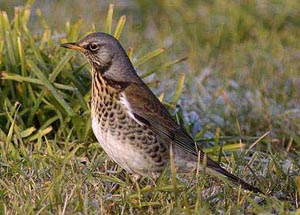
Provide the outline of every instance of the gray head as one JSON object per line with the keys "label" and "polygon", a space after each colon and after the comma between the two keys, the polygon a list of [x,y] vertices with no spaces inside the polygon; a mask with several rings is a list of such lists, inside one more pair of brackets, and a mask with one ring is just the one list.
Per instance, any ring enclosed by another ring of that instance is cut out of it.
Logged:
{"label": "gray head", "polygon": [[135,71],[125,51],[120,44],[117,39],[110,35],[105,33],[99,32],[91,33],[80,40],[76,42],[61,44],[62,47],[79,51],[84,54],[92,68],[93,68],[93,72],[101,73],[101,75],[114,80],[119,81],[125,81],[132,80],[132,77],[136,75]]}

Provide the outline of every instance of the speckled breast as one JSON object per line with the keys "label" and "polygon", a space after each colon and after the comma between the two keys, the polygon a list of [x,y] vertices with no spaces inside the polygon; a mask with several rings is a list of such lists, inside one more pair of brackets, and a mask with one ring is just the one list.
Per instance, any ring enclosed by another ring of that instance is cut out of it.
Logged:
{"label": "speckled breast", "polygon": [[159,137],[147,127],[139,124],[134,119],[130,117],[126,108],[120,101],[119,97],[120,93],[107,84],[100,74],[93,74],[91,112],[91,116],[93,132],[102,147],[109,157],[123,168],[129,172],[142,175],[149,175],[159,172],[164,168],[166,160],[164,157],[168,156],[169,153],[164,144],[160,143]]}

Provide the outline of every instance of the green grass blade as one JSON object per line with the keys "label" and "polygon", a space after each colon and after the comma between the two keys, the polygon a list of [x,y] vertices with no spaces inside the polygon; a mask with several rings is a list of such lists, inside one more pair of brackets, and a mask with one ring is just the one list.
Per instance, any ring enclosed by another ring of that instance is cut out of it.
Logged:
{"label": "green grass blade", "polygon": [[69,27],[68,36],[67,40],[69,40],[64,42],[69,42],[76,41],[78,38],[79,33],[81,25],[82,25],[83,21],[84,20],[80,19],[76,21],[73,25]]}
{"label": "green grass blade", "polygon": [[107,15],[105,30],[106,33],[111,34],[112,24],[113,14],[114,6],[115,5],[111,4],[110,3]]}
{"label": "green grass blade", "polygon": [[8,31],[6,32],[5,33],[5,42],[7,53],[7,54],[9,61],[10,65],[16,65],[17,63],[16,57],[15,54],[13,45],[11,37],[11,33]]}
{"label": "green grass blade", "polygon": [[120,37],[124,26],[126,21],[126,16],[124,15],[120,17],[119,21],[114,34],[114,37],[118,39],[118,41]]}
{"label": "green grass blade", "polygon": [[38,130],[38,132],[30,137],[28,140],[31,141],[33,141],[43,136],[44,136],[52,131],[53,129],[50,125],[49,127],[42,129]]}
{"label": "green grass blade", "polygon": [[36,59],[41,66],[42,68],[46,70],[47,68],[46,64],[43,58],[42,57],[41,53],[36,46],[34,39],[33,40],[32,36],[29,31],[27,32],[25,32],[25,34],[27,37],[29,41],[30,45],[30,47],[32,50]]}
{"label": "green grass blade", "polygon": [[151,69],[149,69],[142,74],[141,73],[141,78],[145,78],[158,71],[164,69],[162,70],[166,70],[169,67],[175,64],[181,63],[182,62],[186,60],[187,58],[188,57],[183,57],[166,63],[165,64],[151,67]]}
{"label": "green grass blade", "polygon": [[185,75],[186,74],[182,73],[180,74],[179,75],[179,76],[177,84],[174,95],[173,96],[171,102],[172,105],[176,105],[182,93],[184,87]]}
{"label": "green grass blade", "polygon": [[7,137],[5,132],[0,128],[0,142],[3,141],[1,142],[6,142]]}
{"label": "green grass blade", "polygon": [[[171,182],[172,184],[175,197],[176,200],[178,196],[177,181],[177,177],[176,179],[177,172],[174,159],[174,155],[172,146],[173,146],[171,143],[170,148],[170,161],[171,177]],[[175,205],[177,202],[178,201],[175,201]]]}
{"label": "green grass blade", "polygon": [[48,25],[46,21],[42,15],[42,13],[40,9],[38,9],[40,8],[36,9],[36,14],[38,17],[41,24],[44,30],[45,29],[49,29]]}
{"label": "green grass blade", "polygon": [[62,70],[64,67],[69,61],[73,55],[73,53],[72,52],[68,52],[61,60],[50,75],[49,76],[49,81],[52,82],[53,82]]}
{"label": "green grass blade", "polygon": [[6,32],[11,30],[10,23],[9,18],[8,20],[8,16],[6,12],[6,11],[0,11],[0,35],[3,39],[5,36],[5,34]]}
{"label": "green grass blade", "polygon": [[17,37],[18,50],[21,66],[21,72],[22,76],[25,76],[26,74],[25,66],[25,62],[24,58],[25,60],[23,45],[22,47],[22,42],[20,37]]}
{"label": "green grass blade", "polygon": [[32,72],[42,81],[44,85],[51,93],[57,101],[63,108],[68,114],[70,116],[74,116],[75,114],[71,107],[69,105],[64,99],[63,97],[59,95],[58,91],[56,89],[44,75],[41,71],[36,65],[33,61],[29,60],[26,61]]}
{"label": "green grass blade", "polygon": [[35,127],[32,127],[28,128],[22,131],[21,132],[20,134],[22,138],[24,138],[30,136],[35,130],[36,132],[36,128]]}
{"label": "green grass blade", "polygon": [[14,73],[10,73],[2,72],[1,75],[1,79],[6,80],[12,80],[20,82],[25,82],[32,83],[36,84],[43,85],[42,81],[38,79],[35,78],[25,77],[22,76]]}
{"label": "green grass blade", "polygon": [[135,67],[137,67],[145,63],[155,57],[156,57],[165,51],[165,49],[163,48],[159,48],[155,50],[151,52],[150,52],[147,54],[138,59],[134,64]]}
{"label": "green grass blade", "polygon": [[39,49],[42,50],[44,49],[47,44],[49,45],[47,46],[51,46],[51,33],[50,29],[45,29],[43,33],[43,35],[41,39]]}
{"label": "green grass blade", "polygon": [[129,47],[127,51],[127,54],[131,62],[133,59],[133,48],[131,47]]}

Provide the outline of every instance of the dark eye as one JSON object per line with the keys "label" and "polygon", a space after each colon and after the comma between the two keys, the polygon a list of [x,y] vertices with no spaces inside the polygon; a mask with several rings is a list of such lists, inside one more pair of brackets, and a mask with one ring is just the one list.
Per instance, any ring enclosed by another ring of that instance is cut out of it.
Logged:
{"label": "dark eye", "polygon": [[92,51],[95,51],[99,49],[99,46],[97,44],[93,43],[91,43],[90,45],[89,43],[88,49]]}

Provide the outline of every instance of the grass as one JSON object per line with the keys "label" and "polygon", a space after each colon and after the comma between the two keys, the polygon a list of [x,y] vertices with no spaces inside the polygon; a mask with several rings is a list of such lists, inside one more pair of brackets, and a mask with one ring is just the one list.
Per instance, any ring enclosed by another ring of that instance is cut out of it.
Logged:
{"label": "grass", "polygon": [[[21,7],[15,8],[13,16],[3,10],[0,14],[0,69],[1,73],[0,90],[0,214],[200,214],[225,214],[290,213],[299,214],[300,182],[299,140],[300,122],[299,59],[299,14],[300,4],[296,1],[244,2],[228,1],[197,1],[169,3],[160,1],[154,1],[155,7],[138,0],[126,10],[106,6],[108,11],[96,14],[106,23],[91,23],[81,19],[63,23],[56,20],[58,16],[46,17],[41,10],[33,10],[34,1],[29,1]],[[217,178],[195,173],[177,176],[174,168],[170,175],[163,172],[157,181],[145,177],[138,183],[109,160],[91,132],[89,108],[91,78],[88,66],[82,57],[72,52],[67,52],[59,47],[60,43],[77,40],[85,34],[96,30],[110,32],[120,38],[139,73],[160,98],[180,124],[184,126],[215,160],[219,160],[230,171],[266,192],[267,196],[256,196]],[[118,13],[126,11],[126,17]]]}

